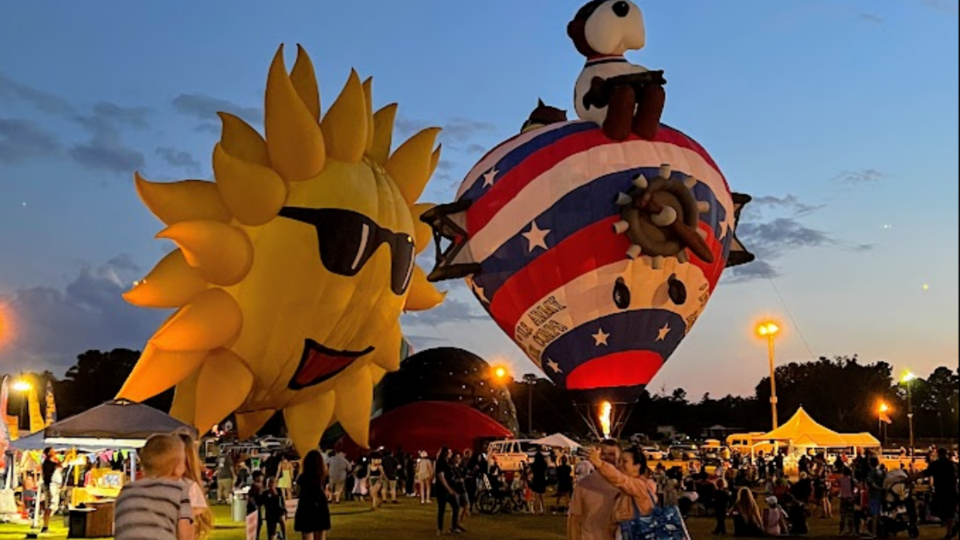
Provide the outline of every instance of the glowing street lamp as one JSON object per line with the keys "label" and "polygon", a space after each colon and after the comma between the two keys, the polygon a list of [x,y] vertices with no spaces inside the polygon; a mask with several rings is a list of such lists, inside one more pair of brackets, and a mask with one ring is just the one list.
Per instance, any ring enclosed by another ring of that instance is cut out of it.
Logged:
{"label": "glowing street lamp", "polygon": [[912,381],[918,377],[911,371],[906,371],[901,381],[907,386],[908,410],[909,436],[909,450],[912,462],[914,458],[914,433],[912,399]]}
{"label": "glowing street lamp", "polygon": [[883,427],[884,420],[889,420],[889,416],[887,413],[891,410],[886,402],[881,401],[878,407],[878,437],[882,439],[884,444],[886,441],[886,439]]}
{"label": "glowing street lamp", "polygon": [[771,405],[773,430],[777,430],[778,426],[777,401],[775,375],[775,353],[774,336],[780,331],[780,327],[776,324],[772,322],[761,323],[757,328],[756,331],[759,336],[767,339],[768,345],[768,354],[770,375],[771,393],[770,401]]}

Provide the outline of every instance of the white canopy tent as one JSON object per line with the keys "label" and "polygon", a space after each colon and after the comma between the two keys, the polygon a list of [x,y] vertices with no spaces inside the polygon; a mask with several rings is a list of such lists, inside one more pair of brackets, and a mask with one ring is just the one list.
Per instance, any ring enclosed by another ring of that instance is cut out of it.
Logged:
{"label": "white canopy tent", "polygon": [[557,433],[543,438],[530,441],[530,444],[535,445],[552,447],[557,448],[564,448],[574,452],[582,446],[580,444],[560,433]]}

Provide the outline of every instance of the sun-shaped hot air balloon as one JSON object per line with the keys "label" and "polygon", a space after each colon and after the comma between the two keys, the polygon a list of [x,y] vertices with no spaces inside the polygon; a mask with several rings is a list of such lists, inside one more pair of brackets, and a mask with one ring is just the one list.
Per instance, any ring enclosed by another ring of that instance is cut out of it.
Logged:
{"label": "sun-shaped hot air balloon", "polygon": [[430,230],[417,218],[433,205],[416,203],[439,160],[440,148],[433,149],[439,128],[423,129],[391,153],[395,103],[372,113],[371,79],[362,83],[354,71],[322,121],[318,86],[310,59],[300,47],[293,70],[287,74],[281,46],[270,67],[265,96],[265,138],[239,118],[222,112],[223,132],[213,151],[214,182],[191,180],[156,184],[136,177],[136,187],[143,202],[167,227],[156,236],[171,240],[178,246],[123,297],[139,307],[179,308],[152,336],[119,396],[139,402],[177,385],[172,414],[204,431],[234,411],[242,437],[253,434],[279,409],[299,451],[316,447],[324,430],[336,420],[362,447],[367,445],[373,387],[385,373],[399,368],[401,341],[399,318],[403,310],[425,310],[437,305],[444,299],[415,264],[415,256],[429,244]]}

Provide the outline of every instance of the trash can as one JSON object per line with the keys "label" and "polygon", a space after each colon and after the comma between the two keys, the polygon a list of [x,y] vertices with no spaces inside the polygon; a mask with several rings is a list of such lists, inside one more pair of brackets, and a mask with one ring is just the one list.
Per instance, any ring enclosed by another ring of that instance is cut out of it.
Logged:
{"label": "trash can", "polygon": [[232,521],[238,523],[243,523],[246,521],[247,511],[246,513],[247,505],[247,493],[237,491],[233,493],[232,512]]}

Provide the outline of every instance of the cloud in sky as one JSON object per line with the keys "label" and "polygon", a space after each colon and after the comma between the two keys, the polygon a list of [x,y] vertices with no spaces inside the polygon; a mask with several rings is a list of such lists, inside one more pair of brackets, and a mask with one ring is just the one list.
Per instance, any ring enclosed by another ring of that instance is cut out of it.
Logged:
{"label": "cloud in sky", "polygon": [[[489,317],[479,306],[464,282],[458,280],[439,283],[439,289],[448,291],[444,302],[436,308],[427,311],[411,312],[404,315],[402,320],[405,326],[436,326],[449,323],[460,323],[475,320],[485,320]],[[418,263],[428,272],[433,266],[434,260],[431,248],[418,257]]]}
{"label": "cloud in sky", "polygon": [[230,101],[199,93],[183,93],[173,99],[172,104],[174,110],[184,115],[193,117],[203,122],[195,129],[205,131],[212,125],[217,127],[215,133],[219,134],[220,130],[217,112],[225,112],[233,114],[249,123],[262,124],[263,120],[263,110],[258,107],[243,106]]}
{"label": "cloud in sky", "polygon": [[824,208],[825,204],[814,205],[802,202],[798,196],[791,194],[780,197],[771,195],[755,197],[748,207],[750,211],[758,210],[762,212],[765,210],[790,212],[795,217],[799,217],[808,215]]}
{"label": "cloud in sky", "polygon": [[955,0],[920,0],[920,4],[925,7],[932,10],[950,14],[954,14],[958,12],[958,2]]}
{"label": "cloud in sky", "polygon": [[793,193],[782,196],[770,195],[758,196],[745,208],[737,228],[737,236],[745,247],[756,256],[756,260],[750,263],[732,268],[723,275],[726,282],[741,282],[778,277],[782,274],[776,263],[790,252],[803,249],[835,246],[848,247],[856,251],[869,251],[873,246],[864,244],[851,246],[834,238],[830,233],[804,225],[802,219],[826,207],[826,204],[809,204]]}
{"label": "cloud in sky", "polygon": [[[145,159],[142,153],[127,144],[121,134],[122,129],[147,129],[150,109],[146,107],[129,107],[107,102],[98,102],[87,112],[83,112],[59,96],[21,84],[0,74],[0,98],[16,99],[26,103],[37,110],[77,124],[88,136],[87,141],[71,145],[66,154],[80,165],[88,169],[123,174],[145,167]],[[17,152],[16,160],[23,161],[29,158],[49,157],[51,151],[60,148],[53,135],[26,121],[15,121],[5,125],[0,136],[5,139],[12,138],[11,131],[16,132],[21,140],[11,140],[9,144],[4,144],[6,157],[0,157],[10,163],[10,154]]]}
{"label": "cloud in sky", "polygon": [[199,172],[201,165],[199,161],[194,156],[188,152],[171,147],[158,147],[155,152],[164,162],[171,166],[184,169],[191,172]]}
{"label": "cloud in sky", "polygon": [[860,20],[871,23],[878,24],[882,24],[884,19],[873,13],[864,12],[859,14]]}
{"label": "cloud in sky", "polygon": [[0,303],[15,316],[15,340],[0,352],[0,363],[11,368],[50,368],[55,371],[71,366],[79,353],[91,349],[110,349],[121,346],[138,350],[168,313],[161,311],[138,308],[126,303],[121,296],[133,279],[139,278],[139,269],[128,256],[121,255],[99,266],[84,265],[64,289],[44,286],[18,289],[7,297],[0,297]]}
{"label": "cloud in sky", "polygon": [[881,171],[871,168],[865,168],[867,169],[847,170],[843,171],[836,176],[835,180],[848,185],[856,185],[880,182],[886,178],[886,175]]}
{"label": "cloud in sky", "polygon": [[483,151],[483,147],[474,142],[476,137],[486,134],[492,134],[496,132],[497,126],[489,122],[472,120],[464,118],[453,118],[444,123],[429,122],[400,116],[395,119],[394,128],[396,135],[402,138],[406,138],[425,128],[438,125],[442,130],[439,136],[439,140],[445,147],[453,150],[471,153],[478,150]]}
{"label": "cloud in sky", "polygon": [[72,104],[59,97],[44,91],[21,84],[1,74],[0,75],[0,98],[8,99],[15,98],[26,102],[35,108],[46,113],[62,116],[66,116],[74,113],[75,109]]}
{"label": "cloud in sky", "polygon": [[95,104],[90,114],[75,115],[73,119],[85,129],[90,136],[87,142],[73,146],[69,151],[70,156],[80,164],[92,170],[99,170],[121,174],[128,174],[132,171],[145,168],[145,155],[127,144],[121,134],[121,128],[145,129],[149,127],[147,119],[150,109],[143,107],[126,107],[111,103],[100,102]]}
{"label": "cloud in sky", "polygon": [[0,162],[12,165],[36,158],[46,158],[58,154],[61,148],[59,141],[54,134],[45,130],[32,121],[23,119],[12,119],[0,118]]}

